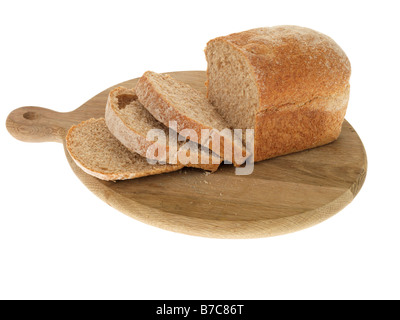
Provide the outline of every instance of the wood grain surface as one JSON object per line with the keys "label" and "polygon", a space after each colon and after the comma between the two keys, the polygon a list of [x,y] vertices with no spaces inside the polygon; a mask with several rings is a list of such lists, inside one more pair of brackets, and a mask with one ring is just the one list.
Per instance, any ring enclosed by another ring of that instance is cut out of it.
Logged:
{"label": "wood grain surface", "polygon": [[[165,229],[192,235],[219,238],[250,238],[274,236],[296,231],[312,226],[329,218],[350,203],[362,187],[367,172],[367,157],[361,140],[349,123],[345,121],[339,139],[328,145],[256,163],[253,174],[246,176],[235,176],[233,166],[223,165],[215,174],[208,174],[198,169],[186,168],[176,172],[131,180],[115,182],[102,181],[87,174],[78,168],[65,150],[66,157],[73,171],[88,188],[106,203],[124,213],[142,222]],[[108,92],[116,86],[134,87],[138,79],[134,79],[119,84],[102,92],[85,103],[80,108],[68,113],[61,113],[38,107],[23,107],[12,112],[6,121],[7,128],[14,137],[22,141],[35,142],[56,141],[65,144],[65,134],[72,125],[90,118],[104,117],[105,106]],[[205,92],[205,72],[201,71],[170,72],[174,77],[191,85],[201,91]]]}

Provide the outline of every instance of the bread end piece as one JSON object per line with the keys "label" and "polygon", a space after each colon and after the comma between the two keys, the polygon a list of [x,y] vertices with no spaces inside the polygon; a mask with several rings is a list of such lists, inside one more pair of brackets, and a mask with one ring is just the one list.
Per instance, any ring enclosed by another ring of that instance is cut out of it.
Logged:
{"label": "bread end piece", "polygon": [[77,165],[85,172],[99,179],[110,181],[132,179],[152,175],[176,171],[182,168],[182,165],[165,165],[157,164],[153,165],[147,162],[147,160],[136,153],[131,152],[116,139],[110,132],[107,127],[103,118],[99,119],[90,119],[70,128],[66,137],[66,147],[71,157]]}

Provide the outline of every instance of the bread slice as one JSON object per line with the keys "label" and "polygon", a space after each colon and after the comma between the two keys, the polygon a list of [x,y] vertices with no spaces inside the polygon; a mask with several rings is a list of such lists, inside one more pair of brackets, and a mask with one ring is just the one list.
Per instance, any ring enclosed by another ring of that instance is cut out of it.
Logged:
{"label": "bread slice", "polygon": [[[170,148],[169,145],[169,128],[154,118],[144,107],[138,100],[134,89],[128,89],[124,87],[118,87],[110,91],[106,105],[105,118],[106,124],[111,133],[127,148],[132,151],[136,152],[142,156],[152,159],[156,159],[153,153],[147,151],[156,143],[158,152],[157,157],[165,157],[167,163],[179,163],[180,153],[184,153],[191,160],[185,166],[199,168],[213,172],[217,170],[221,162],[220,157],[208,150],[204,150],[197,144],[193,142],[177,141],[176,152],[171,152],[171,159],[169,155]],[[161,130],[164,134],[165,138],[161,136],[156,142],[147,140],[147,133],[153,129]],[[196,150],[196,152],[189,152],[189,150]],[[206,159],[208,163],[204,163]]]}
{"label": "bread slice", "polygon": [[[241,165],[250,154],[247,152],[239,138],[233,135],[229,125],[209,102],[203,94],[193,88],[189,85],[175,79],[168,75],[147,71],[139,80],[136,87],[136,93],[139,100],[150,113],[159,121],[168,127],[170,121],[177,121],[177,132],[179,132],[184,129],[193,129],[196,133],[199,139],[199,143],[211,149],[220,156],[236,165]],[[220,146],[219,150],[213,146],[211,142],[213,138],[220,140]],[[229,144],[232,148],[232,153],[228,153],[224,154],[224,144]],[[201,132],[204,128],[210,131],[210,135],[204,137]],[[230,133],[221,132],[225,129]]]}
{"label": "bread slice", "polygon": [[345,53],[331,38],[313,30],[296,26],[278,26],[274,27],[254,29],[216,38],[208,42],[205,52],[208,64],[207,73],[207,97],[229,124],[237,128],[246,129],[254,129],[254,162],[322,145],[334,141],[340,134],[349,98],[349,81],[351,70],[350,63]]}
{"label": "bread slice", "polygon": [[183,165],[157,164],[153,165],[148,163],[147,159],[136,153],[131,152],[118,141],[110,132],[107,127],[103,118],[99,119],[91,119],[71,127],[66,137],[66,146],[70,155],[77,165],[85,172],[93,176],[103,180],[120,180],[131,179],[174,171],[181,169]]}

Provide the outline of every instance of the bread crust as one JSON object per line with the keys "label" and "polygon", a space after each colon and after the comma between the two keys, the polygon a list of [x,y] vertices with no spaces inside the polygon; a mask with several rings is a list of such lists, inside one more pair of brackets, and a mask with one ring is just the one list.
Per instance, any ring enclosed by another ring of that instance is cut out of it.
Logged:
{"label": "bread crust", "polygon": [[306,103],[299,105],[291,105],[279,108],[269,108],[256,114],[255,135],[255,161],[263,160],[323,145],[331,142],[337,139],[340,134],[342,125],[344,118],[349,97],[349,85],[343,92],[329,97],[318,97]]}
{"label": "bread crust", "polygon": [[258,91],[258,105],[255,118],[255,149],[254,160],[258,161],[285,154],[310,148],[331,142],[337,138],[340,132],[347,106],[349,94],[349,80],[351,72],[350,62],[341,48],[329,37],[311,29],[295,26],[278,26],[267,28],[258,28],[210,40],[207,46],[219,41],[229,44],[235,50],[240,53],[249,66],[253,73],[249,75],[253,78]]}

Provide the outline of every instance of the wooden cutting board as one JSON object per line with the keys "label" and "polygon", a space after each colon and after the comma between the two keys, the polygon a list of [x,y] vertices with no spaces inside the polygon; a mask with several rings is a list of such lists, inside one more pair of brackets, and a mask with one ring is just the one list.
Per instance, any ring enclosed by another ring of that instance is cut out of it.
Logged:
{"label": "wooden cutting board", "polygon": [[[85,173],[78,168],[65,150],[66,157],[73,171],[87,187],[101,199],[111,206],[140,221],[160,228],[192,235],[220,238],[250,238],[274,236],[297,231],[324,221],[342,209],[354,199],[363,184],[367,169],[367,157],[362,143],[356,132],[346,120],[339,139],[331,144],[309,150],[256,163],[253,174],[246,176],[235,176],[233,166],[223,165],[215,174],[208,174],[201,170],[188,168],[176,172],[126,181],[112,182],[101,181]],[[23,107],[12,112],[7,119],[7,129],[17,139],[28,142],[38,142],[55,141],[65,144],[65,134],[72,125],[87,119],[103,117],[108,93],[113,88],[120,85],[134,87],[138,79],[133,79],[117,85],[102,92],[85,103],[75,111],[63,113],[37,107]],[[170,75],[204,92],[205,72],[201,71],[171,72]]]}

